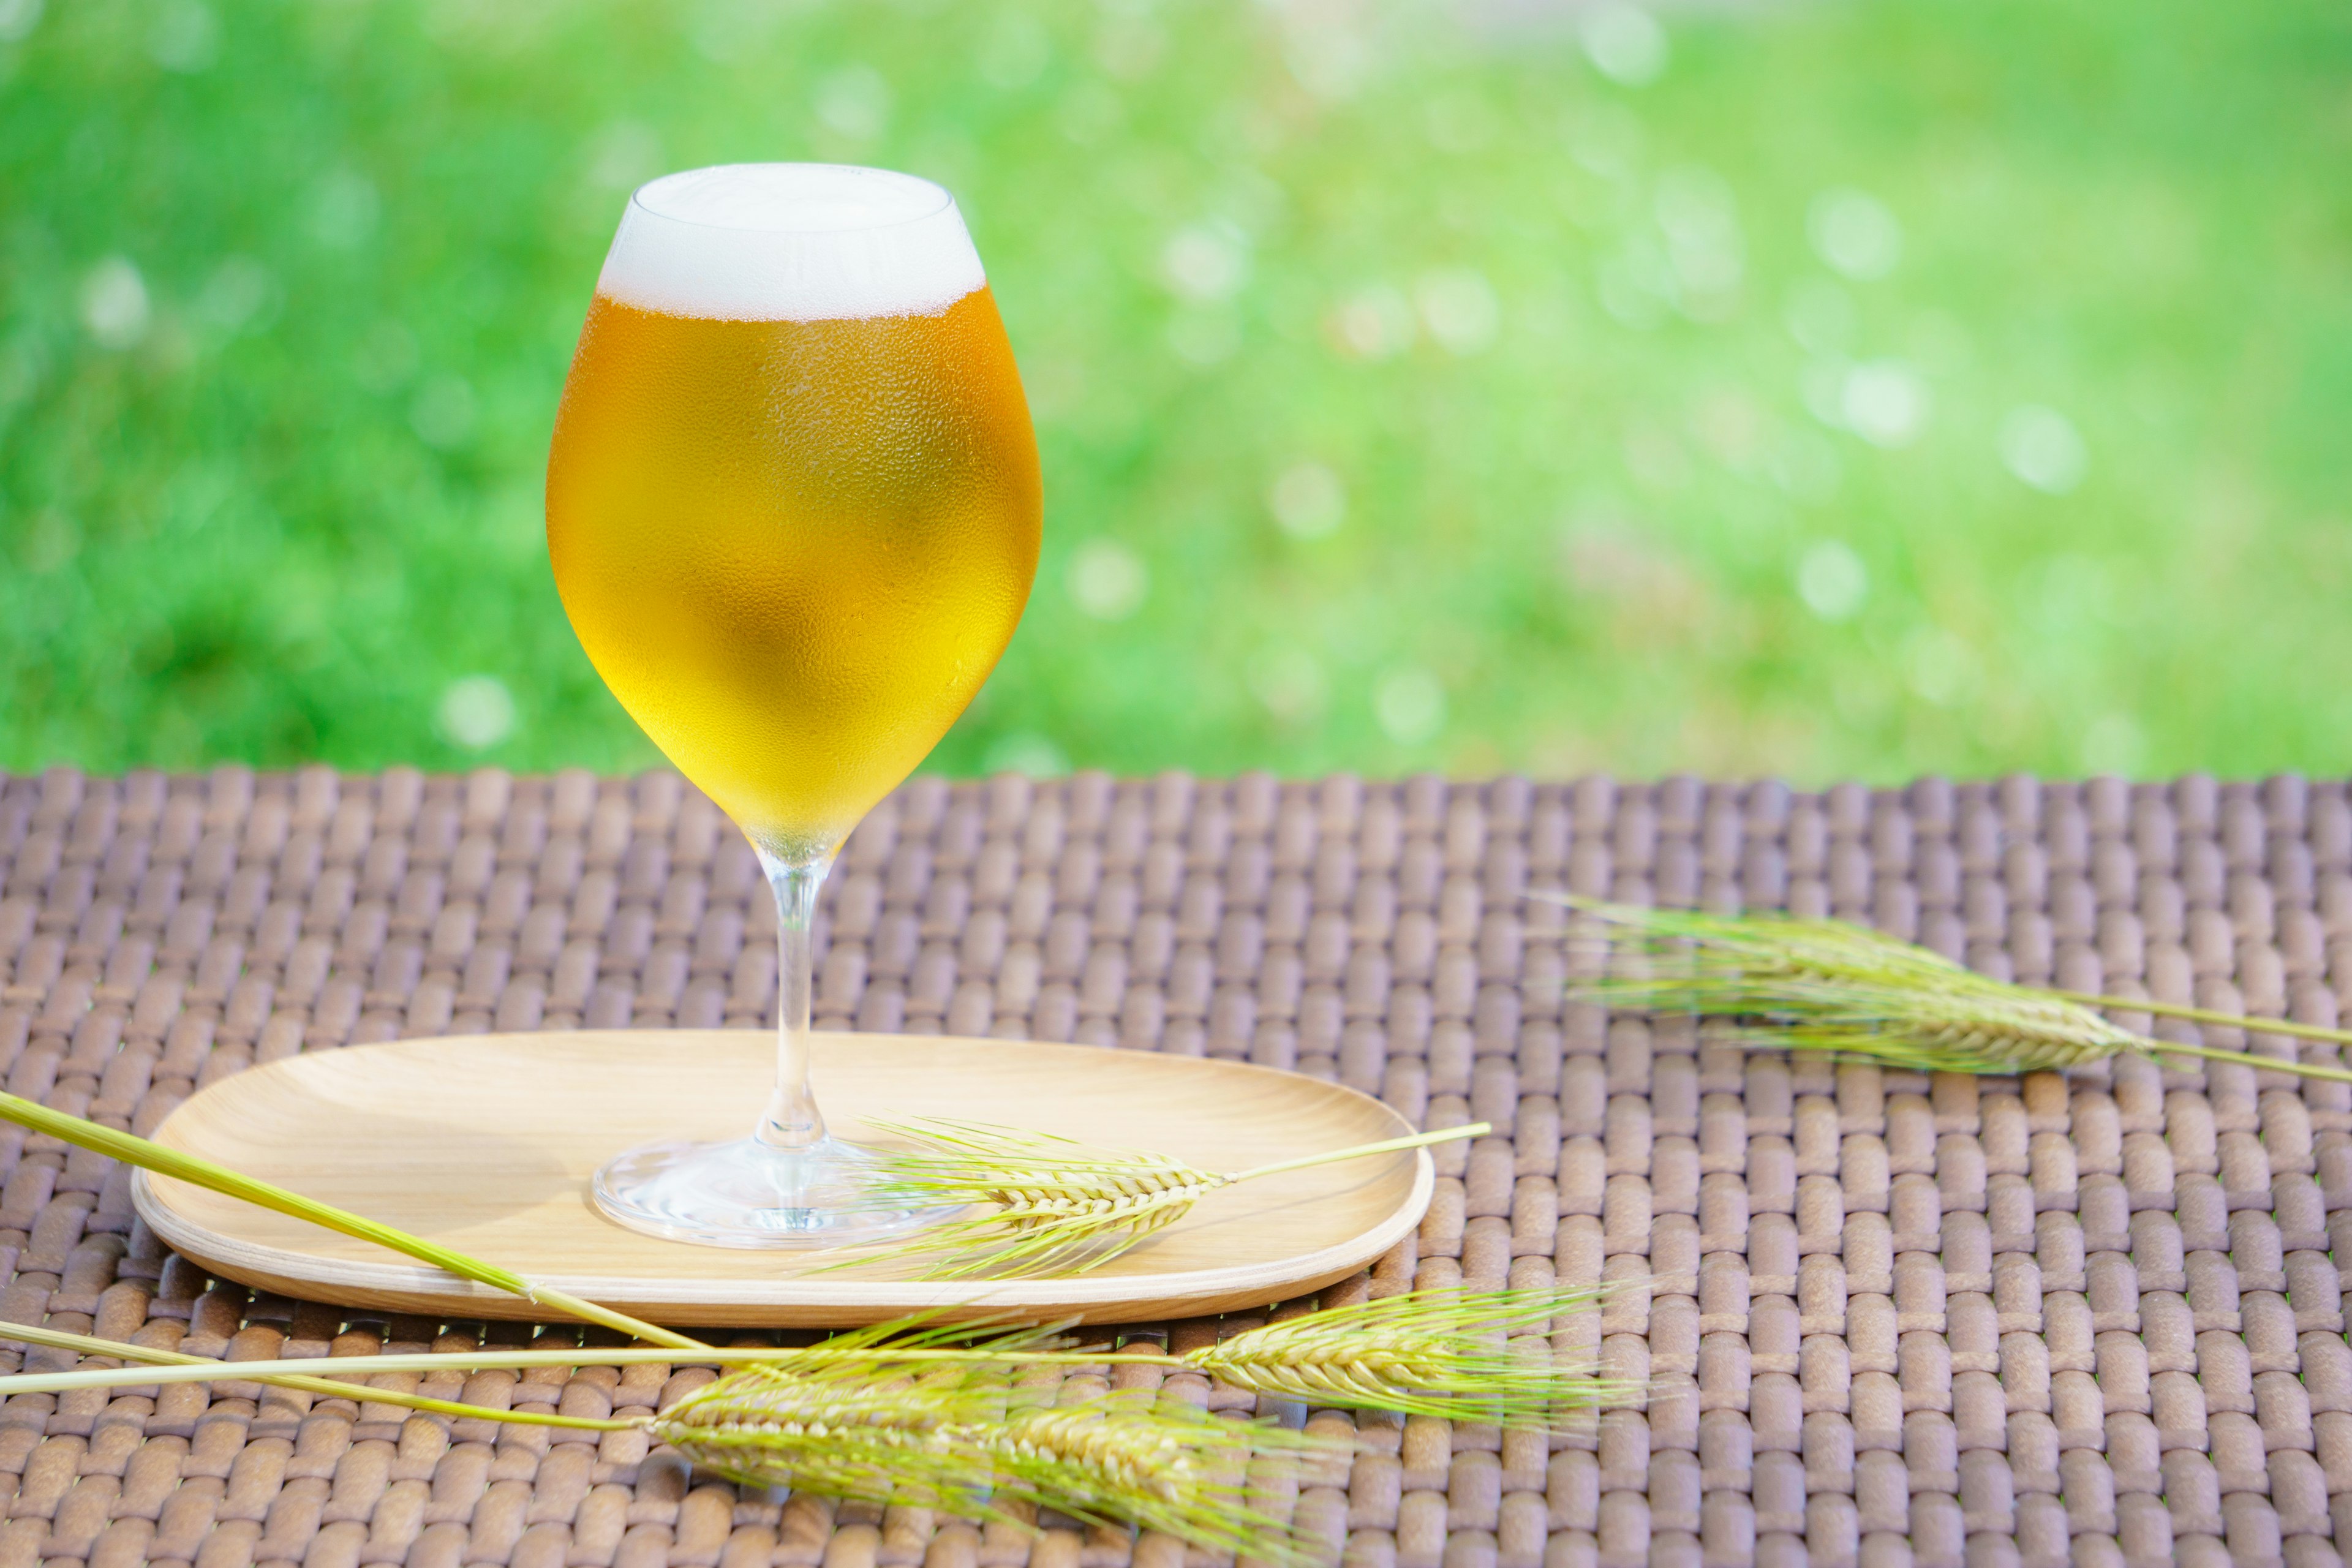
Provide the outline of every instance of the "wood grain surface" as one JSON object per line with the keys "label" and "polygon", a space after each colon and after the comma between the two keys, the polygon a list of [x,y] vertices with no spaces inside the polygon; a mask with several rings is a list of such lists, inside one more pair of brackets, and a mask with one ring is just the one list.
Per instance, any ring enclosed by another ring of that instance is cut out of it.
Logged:
{"label": "wood grain surface", "polygon": [[[773,1061],[773,1036],[756,1031],[630,1029],[415,1039],[292,1057],[215,1082],[174,1110],[154,1134],[163,1142],[431,1239],[567,1291],[674,1324],[841,1327],[940,1305],[1127,1322],[1262,1306],[1320,1288],[1374,1260],[1418,1224],[1430,1200],[1433,1169],[1426,1152],[1395,1154],[1266,1178],[1212,1194],[1169,1231],[1094,1273],[1070,1279],[929,1282],[882,1266],[811,1274],[834,1255],[730,1251],[662,1240],[623,1229],[592,1209],[586,1185],[596,1165],[619,1150],[666,1138],[740,1136],[763,1105]],[[1020,1126],[1105,1146],[1146,1148],[1223,1171],[1403,1135],[1412,1129],[1381,1101],[1345,1087],[1244,1064],[1027,1041],[820,1033],[814,1080],[835,1132],[858,1137],[863,1117],[946,1117]],[[458,1316],[530,1319],[530,1305],[347,1237],[169,1179],[140,1174],[134,1194],[139,1211],[164,1242],[212,1269],[247,1284],[341,1304]]]}

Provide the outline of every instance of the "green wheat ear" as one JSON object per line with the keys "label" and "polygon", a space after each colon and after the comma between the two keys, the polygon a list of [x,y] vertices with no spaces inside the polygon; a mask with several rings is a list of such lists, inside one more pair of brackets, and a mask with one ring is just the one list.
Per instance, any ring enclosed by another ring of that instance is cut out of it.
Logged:
{"label": "green wheat ear", "polygon": [[1183,1218],[1203,1196],[1227,1186],[1291,1171],[1423,1147],[1492,1131],[1482,1122],[1293,1158],[1229,1173],[1147,1151],[1100,1149],[1065,1138],[994,1124],[929,1119],[907,1123],[869,1122],[876,1131],[905,1141],[910,1147],[879,1149],[879,1176],[870,1200],[885,1206],[968,1210],[899,1242],[828,1268],[846,1268],[875,1262],[916,1264],[931,1279],[1076,1275],[1099,1268]]}
{"label": "green wheat ear", "polygon": [[1601,1293],[1592,1288],[1556,1287],[1475,1292],[1416,1293],[1329,1309],[1266,1324],[1185,1354],[1184,1363],[1244,1390],[1319,1405],[1378,1409],[1536,1430],[1560,1429],[1583,1410],[1639,1403],[1646,1391],[1638,1384],[1598,1377],[1591,1362],[1564,1360],[1546,1341],[1553,1320],[1593,1309]]}
{"label": "green wheat ear", "polygon": [[[1014,1523],[1008,1502],[1053,1509],[1075,1518],[1164,1531],[1197,1546],[1293,1568],[1321,1561],[1326,1550],[1259,1505],[1250,1485],[1267,1466],[1345,1458],[1348,1448],[1265,1423],[1223,1421],[1181,1405],[1120,1394],[1036,1409],[1006,1384],[1021,1364],[1132,1363],[1193,1368],[1272,1393],[1409,1411],[1431,1409],[1533,1423],[1591,1398],[1597,1385],[1554,1363],[1544,1384],[1538,1358],[1496,1360],[1494,1340],[1514,1325],[1531,1329],[1577,1300],[1560,1293],[1436,1298],[1419,1310],[1398,1301],[1341,1309],[1256,1330],[1193,1355],[1060,1349],[1055,1325],[950,1325],[919,1315],[805,1347],[721,1352],[598,1305],[549,1290],[505,1269],[126,1132],[0,1092],[0,1117],[117,1159],[381,1244],[535,1301],[657,1341],[663,1348],[562,1351],[489,1349],[478,1353],[228,1363],[28,1325],[0,1325],[0,1337],[153,1364],[0,1376],[0,1395],[154,1383],[255,1379],[333,1396],[398,1403],[429,1413],[601,1431],[644,1429],[715,1471],[827,1495],[915,1503]],[[379,1373],[667,1358],[682,1350],[687,1359],[759,1360],[642,1421],[491,1410],[346,1382]],[[1097,1181],[1151,1167],[1146,1185],[1161,1192],[1212,1176],[1223,1183],[1486,1132],[1483,1123],[1291,1160],[1225,1176],[1150,1156],[1110,1156]],[[1389,1331],[1350,1359],[1339,1353],[1349,1324]]]}
{"label": "green wheat ear", "polygon": [[[1639,1401],[1644,1391],[1637,1385],[1596,1377],[1590,1361],[1560,1355],[1545,1340],[1555,1321],[1591,1310],[1604,1292],[1593,1288],[1542,1287],[1482,1291],[1433,1291],[1331,1308],[1267,1324],[1180,1355],[1138,1345],[1078,1347],[1067,1323],[948,1322],[919,1314],[845,1332],[806,1346],[703,1348],[688,1353],[646,1347],[585,1350],[491,1346],[467,1352],[337,1357],[324,1367],[342,1379],[384,1373],[665,1363],[755,1367],[770,1378],[917,1378],[944,1366],[975,1373],[1049,1366],[1146,1365],[1201,1372],[1250,1392],[1316,1405],[1461,1417],[1519,1427],[1547,1428],[1586,1408]],[[320,1363],[305,1360],[230,1363],[16,1324],[0,1323],[0,1338],[167,1364],[0,1375],[0,1395],[220,1379],[315,1378]],[[336,1391],[348,1397],[373,1396],[346,1384]]]}
{"label": "green wheat ear", "polygon": [[1127,1524],[1172,1534],[1197,1547],[1302,1565],[1318,1555],[1287,1521],[1264,1511],[1248,1496],[1248,1472],[1262,1462],[1345,1458],[1351,1446],[1266,1423],[1228,1420],[1139,1391],[1108,1393],[1050,1406],[1007,1384],[1003,1370],[934,1366],[883,1382],[867,1369],[841,1365],[806,1376],[756,1367],[727,1376],[682,1399],[654,1418],[648,1430],[702,1468],[745,1484],[793,1488],[1018,1523],[1006,1505],[1024,1502],[1089,1522]]}
{"label": "green wheat ear", "polygon": [[2142,1000],[2084,994],[2015,984],[1970,971],[1931,951],[1850,922],[1771,914],[1728,915],[1635,907],[1566,896],[1550,897],[1591,920],[1583,940],[1599,940],[1607,972],[1570,986],[1569,999],[1628,1010],[1738,1019],[1732,1037],[1747,1044],[1869,1058],[1916,1070],[1996,1073],[2060,1070],[2127,1051],[2179,1054],[2323,1079],[2352,1082],[2352,1069],[2152,1038],[2115,1024],[2094,1007],[2147,1012],[2257,1031],[2352,1042],[2352,1034],[2281,1020],[2244,1017]]}

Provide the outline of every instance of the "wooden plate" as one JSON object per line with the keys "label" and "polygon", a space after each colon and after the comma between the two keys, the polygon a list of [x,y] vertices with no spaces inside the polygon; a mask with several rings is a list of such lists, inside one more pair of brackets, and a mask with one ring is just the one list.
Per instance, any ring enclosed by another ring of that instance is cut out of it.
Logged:
{"label": "wooden plate", "polygon": [[[942,1282],[807,1271],[825,1254],[730,1251],[656,1239],[605,1221],[586,1198],[591,1172],[615,1151],[665,1138],[740,1136],[764,1104],[773,1061],[773,1037],[755,1031],[613,1031],[435,1037],[298,1056],[231,1076],[190,1097],[155,1131],[158,1141],[467,1252],[566,1291],[675,1325],[845,1326],[923,1307],[964,1305],[1102,1321],[1140,1321],[1260,1306],[1329,1285],[1379,1257],[1420,1222],[1433,1186],[1431,1158],[1419,1150],[1267,1178],[1213,1194],[1175,1226],[1096,1272],[1069,1279]],[[865,1114],[1002,1122],[1110,1146],[1147,1148],[1226,1171],[1410,1133],[1394,1111],[1361,1093],[1298,1075],[1223,1061],[1033,1042],[819,1033],[814,1081],[834,1129],[856,1137]],[[529,1304],[339,1234],[142,1171],[133,1188],[139,1213],[167,1244],[222,1276],[309,1300],[454,1317],[532,1318]]]}

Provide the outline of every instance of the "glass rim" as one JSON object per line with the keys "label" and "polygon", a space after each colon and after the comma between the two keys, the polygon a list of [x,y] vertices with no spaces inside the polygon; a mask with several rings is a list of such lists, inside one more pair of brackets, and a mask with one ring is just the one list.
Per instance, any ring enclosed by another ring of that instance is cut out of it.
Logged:
{"label": "glass rim", "polygon": [[[919,175],[874,166],[816,162],[768,161],[724,163],[672,171],[640,184],[630,193],[629,206],[656,220],[703,229],[740,234],[807,235],[872,233],[931,220],[957,207],[955,197],[944,185]],[[872,222],[798,224],[780,223],[731,223],[686,216],[665,210],[648,198],[648,193],[675,179],[737,171],[776,169],[821,170],[866,176],[876,175],[924,191],[937,199],[920,211]]]}

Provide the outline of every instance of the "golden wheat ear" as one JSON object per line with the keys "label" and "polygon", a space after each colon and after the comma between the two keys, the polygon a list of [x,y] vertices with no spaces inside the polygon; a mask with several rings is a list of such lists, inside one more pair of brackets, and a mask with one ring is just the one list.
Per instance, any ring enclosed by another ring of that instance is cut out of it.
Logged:
{"label": "golden wheat ear", "polygon": [[2352,1081],[2352,1069],[2212,1047],[2159,1040],[2124,1027],[2095,1010],[2135,1011],[2251,1031],[2352,1044],[2352,1032],[2158,1003],[2019,985],[1978,973],[1927,950],[1850,922],[1771,914],[1729,915],[1641,908],[1564,895],[1535,895],[1563,905],[1587,919],[1570,940],[1595,947],[1604,973],[1570,985],[1570,999],[1628,1010],[1738,1019],[1732,1037],[1747,1044],[1870,1058],[1916,1070],[1996,1073],[2061,1070],[2124,1052],[2183,1055],[2327,1080]]}

